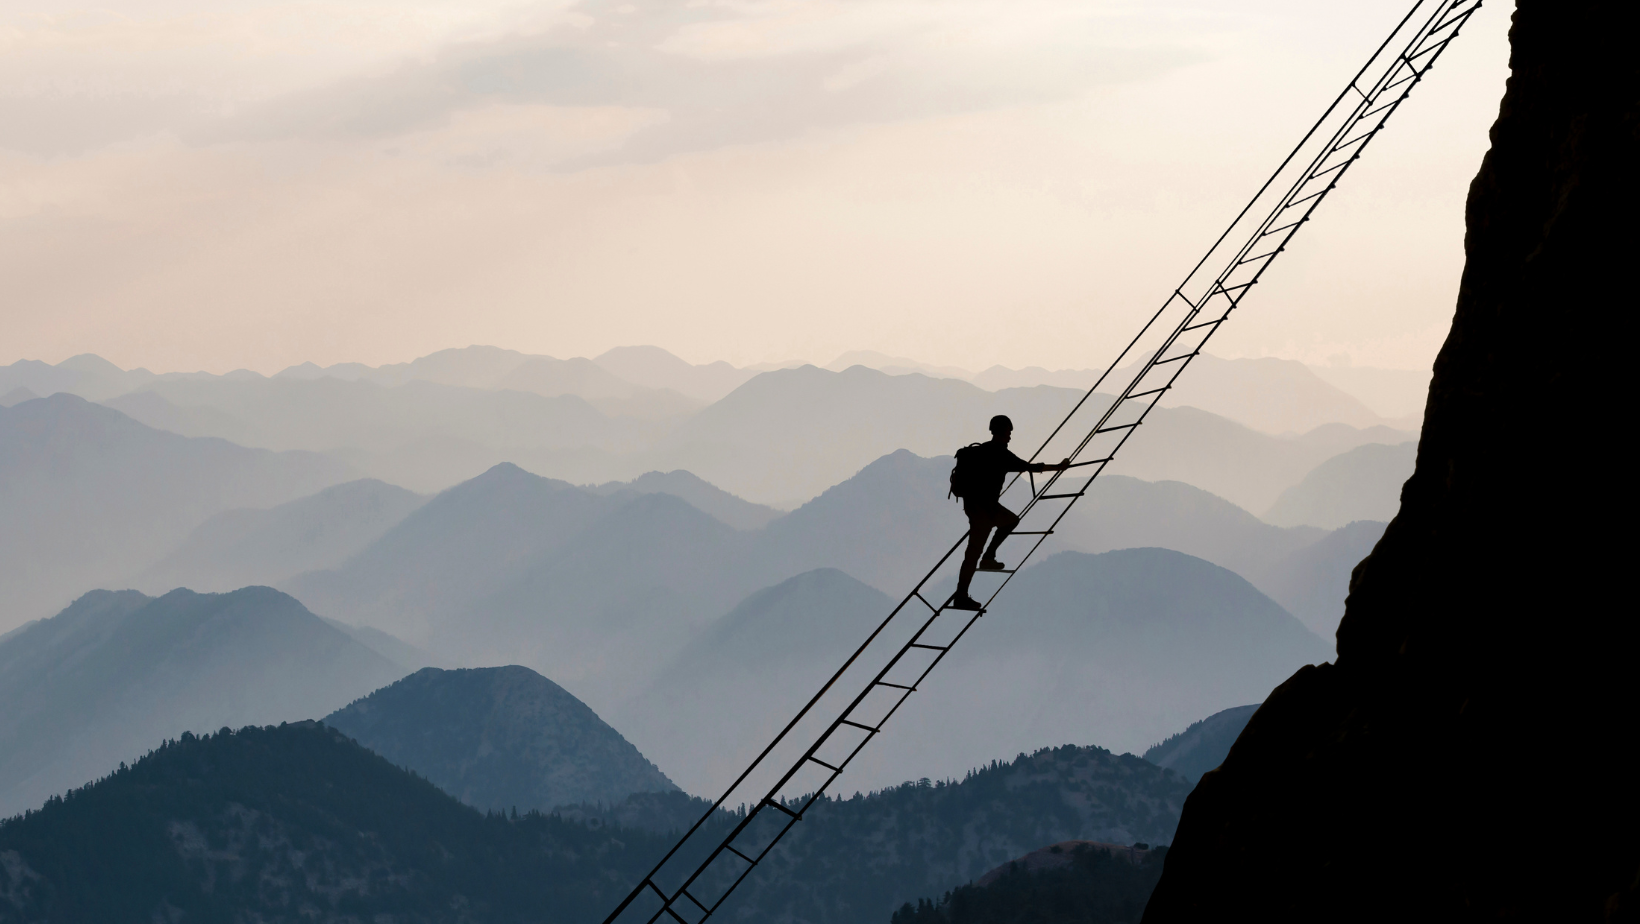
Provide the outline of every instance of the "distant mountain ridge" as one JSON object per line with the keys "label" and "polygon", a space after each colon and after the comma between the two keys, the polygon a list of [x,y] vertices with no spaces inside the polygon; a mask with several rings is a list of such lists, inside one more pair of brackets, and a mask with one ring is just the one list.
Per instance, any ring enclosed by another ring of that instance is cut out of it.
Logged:
{"label": "distant mountain ridge", "polygon": [[1355,447],[1320,463],[1297,483],[1283,492],[1264,515],[1266,521],[1284,526],[1306,525],[1337,529],[1357,520],[1390,521],[1399,509],[1402,486],[1413,472],[1417,454],[1417,442],[1409,441],[1394,445],[1370,444]]}
{"label": "distant mountain ridge", "polygon": [[[736,530],[670,495],[591,491],[503,466],[436,497],[340,569],[302,575],[283,586],[317,612],[353,624],[373,626],[450,660],[439,666],[520,663],[549,676],[604,717],[688,790],[726,770],[702,759],[684,743],[699,724],[698,738],[717,741],[714,760],[732,762],[733,736],[750,733],[738,723],[665,723],[647,701],[687,711],[722,699],[727,716],[754,706],[786,711],[787,698],[681,687],[669,694],[647,691],[704,638],[714,638],[727,613],[778,586],[814,590],[790,611],[824,631],[803,643],[808,661],[776,677],[750,661],[746,681],[765,691],[799,680],[806,686],[834,667],[893,605],[882,593],[901,594],[962,533],[962,509],[943,495],[950,462],[898,452],[878,460],[852,478],[759,530]],[[1253,575],[1286,562],[1282,587],[1323,609],[1354,566],[1348,548],[1310,560],[1293,557],[1324,533],[1271,527],[1225,501],[1185,485],[1108,476],[1060,526],[1053,547],[1104,553],[1140,544],[1176,548]],[[1044,740],[1091,738],[1138,750],[1205,713],[1264,696],[1267,688],[1246,687],[1221,699],[1184,700],[1122,733],[1104,726],[1048,725],[1008,747]],[[1250,613],[1281,610],[1242,579],[1198,563],[1185,569]],[[1293,664],[1327,660],[1331,646],[1295,622],[1282,631],[1307,645]],[[1170,571],[1154,576],[1153,603],[1181,576]],[[1033,710],[1068,721],[1056,697]],[[949,754],[947,770],[981,758]],[[1114,585],[1136,588],[1134,576],[1116,574]],[[1201,677],[1218,676],[1223,666],[1204,665]],[[1249,647],[1250,666],[1265,657]],[[1158,677],[1173,671],[1158,660]],[[833,590],[841,604],[824,603]]]}
{"label": "distant mountain ridge", "polygon": [[1193,783],[1199,781],[1202,775],[1221,764],[1234,742],[1258,708],[1258,703],[1224,710],[1192,724],[1180,733],[1170,736],[1144,752],[1144,759],[1159,766],[1176,771]]}
{"label": "distant mountain ridge", "polygon": [[101,776],[157,743],[186,731],[202,732],[228,725],[296,720],[321,715],[402,675],[399,667],[315,616],[290,597],[267,587],[252,587],[226,594],[199,594],[180,589],[154,599],[132,591],[87,593],[58,616],[35,623],[0,642],[0,816],[36,807],[47,797]]}
{"label": "distant mountain ridge", "polygon": [[243,448],[218,439],[192,439],[149,428],[112,409],[92,404],[71,394],[59,394],[0,409],[0,557],[0,585],[8,590],[0,605],[0,629],[53,614],[92,587],[121,586],[133,574],[153,565],[203,521],[229,508],[273,506],[357,477],[357,472],[336,459],[310,453],[280,453]]}
{"label": "distant mountain ridge", "polygon": [[[830,371],[808,366],[737,370],[723,363],[696,367],[654,347],[623,347],[598,357],[564,360],[475,345],[376,368],[353,364],[293,367],[270,378],[241,370],[227,375],[126,373],[94,357],[74,360],[89,371],[22,363],[0,369],[0,385],[74,386],[150,426],[190,436],[217,436],[246,446],[330,452],[371,476],[423,492],[440,490],[505,461],[578,483],[629,479],[651,470],[685,469],[747,500],[783,508],[795,506],[884,454],[903,447],[925,455],[943,454],[983,434],[983,421],[999,411],[1013,416],[1023,437],[1046,433],[1081,396],[1091,379],[1050,375],[966,381],[947,367],[894,365],[902,360],[868,352],[845,355],[868,362]],[[1382,419],[1299,364],[1275,359],[1231,360],[1201,357],[1197,372],[1153,416],[1147,435],[1118,461],[1117,472],[1153,480],[1182,480],[1259,511],[1324,458],[1364,442],[1407,439],[1411,434],[1372,434],[1325,452],[1305,439],[1317,425],[1379,431]]]}
{"label": "distant mountain ridge", "polygon": [[145,591],[160,592],[183,585],[198,591],[225,591],[256,584],[275,585],[300,573],[343,561],[362,551],[428,499],[372,478],[336,485],[309,496],[266,509],[225,510],[199,526],[163,560],[136,577],[134,583]]}
{"label": "distant mountain ridge", "polygon": [[423,669],[328,715],[323,721],[395,763],[421,774],[446,792],[481,810],[544,810],[577,803],[618,803],[634,793],[675,791],[677,787],[653,764],[581,702],[539,673],[516,666],[451,670]]}
{"label": "distant mountain ridge", "polygon": [[[1093,555],[1067,551],[1050,556],[1016,574],[1012,586],[895,714],[887,744],[864,750],[848,771],[857,786],[874,786],[915,774],[951,775],[984,760],[984,754],[1023,750],[1041,741],[1103,740],[1135,752],[1205,714],[1265,696],[1278,679],[1298,666],[1328,660],[1332,647],[1240,577],[1207,562],[1164,549],[1130,549]],[[820,568],[753,594],[665,664],[651,688],[607,711],[613,723],[689,791],[709,791],[755,756],[884,618],[894,602],[841,572]],[[912,630],[914,619],[890,625],[880,644],[821,703],[819,712],[841,707]],[[796,737],[820,730],[814,719],[805,719]],[[930,600],[950,592],[948,580],[934,585]],[[981,575],[978,588],[998,579]]]}
{"label": "distant mountain ridge", "polygon": [[[1264,698],[1280,679],[1299,667],[1333,658],[1333,647],[1236,574],[1196,558],[1165,549],[1128,549],[1092,555],[1076,552],[1054,553],[1017,574],[1007,590],[895,717],[894,746],[937,773],[974,762],[977,747],[1006,752],[1043,740],[1100,740],[1119,750],[1138,751],[1205,714]],[[866,767],[890,759],[886,749],[861,755]],[[981,576],[975,586],[982,590],[998,578]]]}
{"label": "distant mountain ridge", "polygon": [[613,494],[621,492],[670,494],[686,501],[696,508],[737,529],[757,529],[780,517],[783,512],[764,505],[751,503],[720,489],[687,471],[676,470],[669,472],[652,471],[626,482],[606,482],[591,489],[601,494]]}

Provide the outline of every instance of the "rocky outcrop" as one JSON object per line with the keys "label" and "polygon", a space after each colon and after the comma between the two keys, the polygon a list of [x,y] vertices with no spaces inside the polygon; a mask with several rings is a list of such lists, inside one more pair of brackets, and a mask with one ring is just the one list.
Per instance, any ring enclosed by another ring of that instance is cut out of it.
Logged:
{"label": "rocky outcrop", "polygon": [[1638,751],[1635,622],[1624,588],[1632,490],[1612,464],[1628,418],[1626,342],[1632,321],[1640,85],[1636,3],[1520,0],[1512,31],[1512,73],[1488,153],[1469,193],[1465,267],[1453,326],[1435,366],[1414,476],[1405,484],[1399,514],[1353,576],[1335,664],[1304,668],[1270,695],[1217,771],[1206,774],[1190,799],[1144,921],[1277,920],[1632,920],[1640,844],[1632,755]]}

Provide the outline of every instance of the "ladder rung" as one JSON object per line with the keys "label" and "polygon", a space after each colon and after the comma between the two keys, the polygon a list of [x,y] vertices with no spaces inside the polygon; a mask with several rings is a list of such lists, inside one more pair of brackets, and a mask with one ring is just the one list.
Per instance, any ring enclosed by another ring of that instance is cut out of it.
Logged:
{"label": "ladder rung", "polygon": [[1358,121],[1365,121],[1378,113],[1392,108],[1398,104],[1398,100],[1384,104],[1361,115]]}
{"label": "ladder rung", "polygon": [[1081,497],[1083,492],[1077,492],[1073,493],[1040,495],[1037,499],[1039,500],[1068,498]]}
{"label": "ladder rung", "polygon": [[1167,390],[1172,386],[1163,386],[1158,388],[1153,389],[1143,392],[1129,395],[1123,400],[1131,400],[1159,393]]}
{"label": "ladder rung", "polygon": [[810,755],[807,759],[827,769],[837,773],[842,772],[841,769]]}
{"label": "ladder rung", "polygon": [[1242,259],[1238,261],[1237,266],[1251,262],[1272,257],[1280,252],[1284,248],[1278,248],[1277,250],[1268,252],[1255,256]]}
{"label": "ladder rung", "polygon": [[931,604],[921,595],[919,591],[914,591],[913,596],[915,597],[933,612],[938,613],[939,609]]}
{"label": "ladder rung", "polygon": [[1071,468],[1104,463],[1111,461],[1114,457],[1112,456],[1083,462],[1073,463],[1067,467]]}
{"label": "ladder rung", "polygon": [[1306,182],[1325,176],[1329,173],[1340,170],[1352,163],[1359,155],[1355,153],[1340,163],[1334,165],[1323,170],[1312,173]]}
{"label": "ladder rung", "polygon": [[1226,318],[1221,317],[1217,319],[1186,327],[1180,332],[1189,332],[1201,328],[1221,324],[1225,322]]}
{"label": "ladder rung", "polygon": [[[1333,150],[1338,151],[1355,144],[1369,140],[1378,131],[1381,126],[1375,126],[1362,134],[1351,140],[1346,142],[1342,142],[1335,146]],[[1356,124],[1360,124],[1365,121],[1365,117],[1357,120]],[[1353,156],[1360,156],[1358,152]]]}
{"label": "ladder rung", "polygon": [[794,819],[799,821],[802,820],[801,816],[773,799],[765,798],[763,804],[773,807]]}
{"label": "ladder rung", "polygon": [[1300,219],[1283,226],[1266,231],[1260,234],[1260,237],[1268,236],[1298,226],[1308,219],[1306,218],[1300,218]]}
{"label": "ladder rung", "polygon": [[1159,360],[1152,363],[1152,367],[1187,359],[1199,354],[1194,350],[1193,352],[1183,354],[1164,360]]}
{"label": "ladder rung", "polygon": [[1054,530],[1044,530],[1040,531],[1014,531],[1009,534],[1013,536],[1026,535],[1050,535],[1054,534]]}
{"label": "ladder rung", "polygon": [[[1446,44],[1451,41],[1451,35],[1427,47],[1408,58],[1403,56],[1410,67],[1416,60],[1442,48]],[[1429,36],[1433,36],[1433,29]]]}
{"label": "ladder rung", "polygon": [[1292,208],[1314,198],[1324,195],[1330,188],[1331,188],[1330,186],[1317,192],[1295,200],[1289,203],[1283,210]]}
{"label": "ladder rung", "polygon": [[647,886],[664,900],[669,900],[667,895],[649,878],[646,878],[641,885]]}
{"label": "ladder rung", "polygon": [[838,721],[842,724],[849,725],[876,734],[880,729],[871,726],[865,725],[845,718]]}
{"label": "ladder rung", "polygon": [[1094,435],[1125,429],[1131,429],[1138,426],[1140,422],[1133,422],[1133,423],[1121,425],[1116,425],[1095,430]]}
{"label": "ladder rung", "polygon": [[1409,71],[1409,75],[1385,85],[1378,95],[1380,98],[1389,94],[1392,89],[1410,81],[1415,81],[1421,77],[1421,73],[1409,61],[1406,66]]}
{"label": "ladder rung", "polygon": [[[1470,10],[1463,12],[1454,14],[1445,21],[1430,30],[1426,35],[1431,36],[1442,31],[1450,24],[1472,14],[1475,10]],[[1456,9],[1461,4],[1455,3],[1448,9]],[[1450,41],[1450,39],[1442,40],[1444,41]]]}
{"label": "ladder rung", "polygon": [[675,911],[674,911],[669,903],[664,909],[667,914],[680,924],[691,924],[687,920],[683,918]]}
{"label": "ladder rung", "polygon": [[1015,573],[1017,569],[977,569],[976,574],[1011,574]]}
{"label": "ladder rung", "polygon": [[743,860],[754,866],[758,863],[757,862],[729,844],[725,844],[725,849],[739,857]]}
{"label": "ladder rung", "polygon": [[914,648],[918,648],[930,650],[934,650],[943,652],[949,650],[949,646],[941,646],[929,645],[921,643],[910,643],[907,647]]}
{"label": "ladder rung", "polygon": [[[1377,126],[1348,141],[1341,142],[1333,146],[1332,151],[1339,151],[1370,138],[1376,132]],[[1365,120],[1365,116],[1358,118],[1354,124],[1357,125],[1362,124]]]}
{"label": "ladder rung", "polygon": [[917,688],[910,686],[902,685],[880,680],[875,682],[876,685],[884,686],[904,690],[911,692],[915,692]]}
{"label": "ladder rung", "polygon": [[712,910],[708,908],[685,889],[681,891],[681,894],[688,899],[704,912],[710,916]]}

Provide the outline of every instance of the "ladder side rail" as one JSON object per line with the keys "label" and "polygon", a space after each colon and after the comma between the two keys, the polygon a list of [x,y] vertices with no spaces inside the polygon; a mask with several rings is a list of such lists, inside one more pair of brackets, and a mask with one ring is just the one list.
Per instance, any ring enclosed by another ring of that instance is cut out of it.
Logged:
{"label": "ladder side rail", "polygon": [[[1437,55],[1480,6],[1478,2],[1432,26],[1442,16],[1462,6],[1471,0],[1455,0],[1449,5],[1439,3],[1424,25],[1416,30],[1403,52],[1390,62],[1384,73],[1372,82],[1370,93],[1358,88],[1360,80],[1380,58],[1396,36],[1400,34],[1422,4],[1421,0],[1413,6],[1350,82],[1254,195],[1186,277],[1186,285],[1194,277],[1321,128],[1352,90],[1361,97],[1344,123],[1346,129],[1360,123],[1362,115],[1372,111],[1371,103],[1376,102],[1403,66],[1408,66],[1408,51],[1420,56],[1425,52],[1417,49],[1435,33],[1455,24],[1452,35],[1436,43]],[[1200,307],[1183,294],[1184,285],[1180,285],[1141,329],[1138,335],[1118,355],[1114,361],[1029,459],[1035,462],[1075,414],[1128,355],[1132,348],[1152,327],[1176,297],[1195,308]],[[1337,150],[1337,140],[1345,129],[1341,129],[1332,135],[1333,144],[1324,145],[1324,154],[1311,162],[1310,170],[1303,171],[1301,178],[1278,202],[1264,222],[1254,230],[1247,243],[1237,251],[1231,262],[1244,257],[1263,234],[1292,202],[1298,192],[1312,179],[1316,168]],[[1220,273],[1214,282],[1221,285],[1230,276],[1230,271]],[[1322,198],[1337,181],[1333,182],[1315,198]],[[1140,372],[1139,379],[1150,372],[1149,365]],[[1392,107],[1378,127],[1394,112]],[[1402,94],[1401,99],[1411,90],[1409,85]],[[1306,209],[1306,217],[1313,211]]]}
{"label": "ladder side rail", "polygon": [[1232,221],[1208,249],[1204,255],[1185,277],[1186,283],[1195,276],[1247,215],[1287,168],[1293,160],[1345,99],[1352,90],[1360,94],[1356,85],[1405,27],[1425,1],[1417,0],[1412,7],[1369,58],[1347,85],[1321,115]]}
{"label": "ladder side rail", "polygon": [[[1094,432],[1103,427],[1125,399],[1130,398],[1132,391],[1156,368],[1156,361],[1177,343],[1179,337],[1191,324],[1212,294],[1225,294],[1228,303],[1223,313],[1195,346],[1188,358],[1184,359],[1140,415],[1139,423],[1144,419],[1183,372],[1232,310],[1239,306],[1240,296],[1230,296],[1224,284],[1237,267],[1236,261],[1269,232],[1265,230],[1291,205],[1292,201],[1314,177],[1330,156],[1342,147],[1358,145],[1357,151],[1347,160],[1337,166],[1338,176],[1333,178],[1324,189],[1312,197],[1300,218],[1284,227],[1287,232],[1265,263],[1256,269],[1252,278],[1237,288],[1249,288],[1258,282],[1273,261],[1274,255],[1284,250],[1287,243],[1312,216],[1321,203],[1365,147],[1385,126],[1389,118],[1408,97],[1412,89],[1422,78],[1421,72],[1389,103],[1375,109],[1374,104],[1380,99],[1384,88],[1393,85],[1391,81],[1402,67],[1411,67],[1409,59],[1423,55],[1418,49],[1435,32],[1452,25],[1452,34],[1434,44],[1431,49],[1438,55],[1482,4],[1476,1],[1462,12],[1453,15],[1429,32],[1420,31],[1408,45],[1407,49],[1374,84],[1372,93],[1365,93],[1352,116],[1334,134],[1334,139],[1345,136],[1364,121],[1367,114],[1384,113],[1370,130],[1347,141],[1330,143],[1311,163],[1311,167],[1278,203],[1269,215],[1232,259],[1230,266],[1215,279],[1213,287],[1200,303],[1192,303],[1184,299],[1192,308],[1177,325],[1175,329],[1137,374],[1129,385],[1095,425]],[[1035,506],[1038,497],[1049,490],[1062,473],[1056,472],[1033,497],[1021,514],[1021,518]],[[1048,529],[1052,530],[1087,489],[1086,485],[1054,519]],[[1465,4],[1470,0],[1455,0],[1450,6],[1438,8],[1430,21]],[[1126,432],[1107,455],[1114,456],[1135,430],[1136,426]],[[1106,464],[1101,464],[1088,479],[1087,486],[1103,472]],[[1075,458],[1088,443],[1086,438],[1071,457]],[[1031,553],[1044,541],[1044,537],[1031,546]],[[1422,70],[1427,71],[1434,63],[1433,57]],[[1046,444],[1036,454],[1046,449]]]}
{"label": "ladder side rail", "polygon": [[[1382,74],[1374,80],[1369,91],[1357,91],[1362,97],[1322,149],[1322,153],[1313,159],[1300,178],[1277,203],[1271,213],[1232,259],[1232,263],[1245,256],[1261,235],[1276,220],[1308,182],[1313,180],[1330,157],[1339,150],[1361,140],[1363,149],[1367,139],[1385,124],[1397,105],[1410,94],[1412,88],[1434,62],[1433,58],[1420,70],[1411,62],[1426,54],[1438,55],[1482,4],[1483,0],[1452,0],[1451,4],[1439,4],[1424,25],[1416,30],[1403,51],[1394,58]],[[1388,90],[1403,82],[1396,77],[1404,70],[1410,70],[1414,76],[1372,131],[1358,138],[1342,141],[1354,127],[1362,123],[1369,113],[1375,113],[1374,105]],[[1435,34],[1450,26],[1453,33],[1445,38],[1433,41]],[[1436,24],[1440,17],[1467,4],[1467,8]],[[1228,272],[1221,272],[1217,280],[1222,283],[1228,276]],[[1329,184],[1327,192],[1337,181],[1336,176]],[[1359,157],[1359,149],[1349,160]],[[1362,73],[1371,68],[1371,60]],[[1380,47],[1378,54],[1389,44]]]}
{"label": "ladder side rail", "polygon": [[[1353,90],[1364,99],[1360,101],[1365,103],[1367,98],[1372,96],[1368,94],[1364,94],[1355,84],[1360,84],[1361,77],[1373,67],[1374,62],[1378,61],[1379,57],[1383,56],[1384,51],[1394,39],[1405,27],[1419,9],[1425,3],[1420,0],[1407,11],[1407,15],[1402,16],[1401,20],[1382,43],[1373,52],[1366,62],[1350,81],[1350,83],[1338,95],[1317,120],[1315,120],[1315,125],[1310,126],[1310,131],[1305,131],[1304,136],[1294,147],[1281,162],[1281,166],[1276,167],[1276,170],[1269,177],[1248,202],[1230,223],[1214,242],[1214,243],[1192,268],[1186,275],[1186,285],[1192,280],[1204,265],[1220,247],[1228,237],[1255,206],[1258,205],[1258,200],[1263,199],[1264,192],[1268,192],[1269,188],[1276,182],[1292,161],[1292,159],[1297,158],[1306,144],[1309,144],[1310,138],[1314,138],[1315,135],[1333,114],[1338,107],[1338,103],[1342,103],[1352,90]],[[1115,359],[1114,363],[1110,364],[1109,368],[1105,369],[1105,373],[1100,374],[1099,378],[1076,403],[1071,411],[1061,423],[1050,434],[1030,457],[1030,461],[1035,461],[1046,449],[1053,439],[1059,435],[1059,430],[1066,425],[1086,401],[1090,397],[1094,396],[1094,392],[1099,391],[1099,387],[1104,384],[1105,378],[1115,371],[1122,363],[1122,359],[1126,359],[1131,350],[1145,334],[1149,332],[1151,327],[1173,302],[1174,297],[1177,297],[1193,307],[1197,307],[1184,293],[1184,286],[1180,286],[1173,290],[1173,295],[1169,295],[1168,299],[1145,324],[1140,329],[1137,336],[1119,353]],[[1379,80],[1374,80],[1374,89],[1378,89],[1378,85],[1382,85],[1386,77],[1379,77]],[[1435,16],[1442,15],[1443,11],[1442,5],[1437,5],[1437,11],[1435,11]],[[1454,9],[1467,0],[1457,0],[1452,4]],[[1467,16],[1479,7],[1479,2],[1467,13],[1463,13],[1463,16]],[[1238,252],[1237,256],[1245,256],[1246,252],[1246,246]],[[1414,39],[1409,45],[1410,49],[1417,41],[1417,34],[1415,34]],[[1279,205],[1273,215],[1278,215],[1280,209]],[[1282,204],[1284,204],[1289,197],[1282,197]],[[1146,368],[1141,375],[1146,374],[1151,370]],[[1355,112],[1360,112],[1360,104],[1359,102]],[[1220,281],[1222,281],[1223,274],[1220,274]],[[1425,30],[1419,30],[1420,33]],[[1255,231],[1255,240],[1257,231]]]}

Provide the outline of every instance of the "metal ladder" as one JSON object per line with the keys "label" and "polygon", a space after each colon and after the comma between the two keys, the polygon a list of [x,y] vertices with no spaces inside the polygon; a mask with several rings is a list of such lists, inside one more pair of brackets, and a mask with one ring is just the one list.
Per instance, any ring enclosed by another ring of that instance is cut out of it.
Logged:
{"label": "metal ladder", "polygon": [[[966,534],[951,547],[713,805],[604,921],[656,921],[664,916],[679,924],[698,924],[712,915],[812,806],[972,626],[1080,499],[1205,345],[1300,230],[1479,7],[1483,0],[1419,0],[1180,284],[1032,456],[1030,461],[1064,455],[1078,468],[1093,467],[1080,484],[1059,487],[1073,475],[1055,472],[1039,487],[1032,475],[1020,525],[1032,518],[1037,528],[1016,530],[1012,535],[1035,537],[1017,568],[975,575],[1001,574],[1001,582],[983,600],[980,612],[963,611],[929,600],[924,589],[967,542]],[[708,824],[776,750],[805,722],[824,726],[765,792],[728,820],[738,820],[725,836],[716,834],[722,824]],[[828,722],[814,712],[848,674],[863,665],[870,679]],[[1137,369],[1108,403],[1095,400],[1099,389],[1132,356]],[[881,638],[896,649],[874,673],[866,658]],[[912,631],[897,643],[889,632],[895,625]],[[780,794],[793,791],[807,794],[787,801]],[[675,859],[683,869],[666,870]]]}

